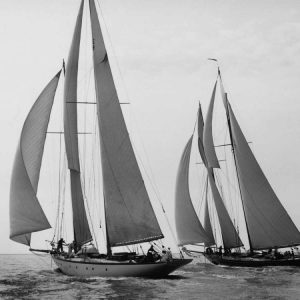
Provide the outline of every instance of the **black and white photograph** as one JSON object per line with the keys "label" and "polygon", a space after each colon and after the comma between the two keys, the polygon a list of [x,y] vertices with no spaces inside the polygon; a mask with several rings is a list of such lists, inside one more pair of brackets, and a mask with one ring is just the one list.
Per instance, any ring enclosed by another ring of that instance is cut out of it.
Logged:
{"label": "black and white photograph", "polygon": [[2,199],[0,203],[0,300],[24,299],[185,299],[189,300],[234,299],[300,299],[300,2],[296,0],[150,0],[0,0],[0,95],[1,99],[0,120],[0,184]]}

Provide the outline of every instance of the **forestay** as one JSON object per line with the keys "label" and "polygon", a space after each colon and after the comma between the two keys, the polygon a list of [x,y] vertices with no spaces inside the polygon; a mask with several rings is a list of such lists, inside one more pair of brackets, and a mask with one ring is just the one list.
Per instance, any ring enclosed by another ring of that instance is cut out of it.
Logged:
{"label": "forestay", "polygon": [[15,158],[12,174],[10,190],[10,238],[15,241],[26,245],[30,245],[31,237],[31,233],[47,229],[51,227],[41,207],[37,198],[37,191],[40,172],[41,164],[48,125],[51,111],[55,94],[60,75],[60,71],[49,83],[42,92],[31,109],[24,123]]}
{"label": "forestay", "polygon": [[162,238],[163,236],[149,199],[137,162],[131,143],[124,119],[121,109],[110,66],[96,10],[94,0],[89,0],[92,29],[94,69],[97,103],[99,129],[100,133],[101,160],[102,166],[104,193],[106,224],[107,228],[108,242],[110,246],[114,246],[138,243]]}

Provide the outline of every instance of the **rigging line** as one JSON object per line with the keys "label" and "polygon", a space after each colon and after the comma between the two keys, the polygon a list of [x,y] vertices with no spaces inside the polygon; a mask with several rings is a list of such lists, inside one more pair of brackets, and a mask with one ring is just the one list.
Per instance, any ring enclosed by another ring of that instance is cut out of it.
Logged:
{"label": "rigging line", "polygon": [[154,193],[158,200],[160,204],[163,211],[164,213],[165,211],[159,195],[158,194],[155,187],[152,182],[150,176],[147,171],[145,165],[144,165],[142,160],[138,153],[137,148],[136,148],[134,143],[132,140],[131,143],[135,151],[134,151],[136,156],[138,159],[145,173],[145,174],[147,177],[154,192]]}
{"label": "rigging line", "polygon": [[[130,112],[131,120],[133,120],[134,124],[134,126],[137,130],[138,138],[142,147],[142,149],[146,158],[147,166],[149,170],[150,174],[150,175],[147,174],[149,180],[151,184],[152,188],[162,207],[162,208],[164,212],[164,208],[161,199],[161,197],[158,186],[156,182],[154,174],[152,170],[150,160],[148,155],[147,154],[146,148],[144,143],[142,137],[140,130],[139,131],[140,126],[138,126],[138,123],[133,112],[131,110]],[[136,152],[135,150],[136,155],[138,155],[138,153],[137,149],[134,144],[132,140],[131,141],[132,143],[135,148]],[[139,155],[139,161],[143,164],[143,161]],[[146,167],[143,165],[143,168],[146,173]]]}

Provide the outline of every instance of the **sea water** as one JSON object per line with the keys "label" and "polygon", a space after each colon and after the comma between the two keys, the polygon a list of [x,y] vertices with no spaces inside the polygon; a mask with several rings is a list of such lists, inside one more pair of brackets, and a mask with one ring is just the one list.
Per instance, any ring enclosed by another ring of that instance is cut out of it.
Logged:
{"label": "sea water", "polygon": [[238,299],[300,299],[300,267],[275,267],[253,268],[222,267],[209,264],[203,264],[196,260],[163,279],[129,278],[103,278],[99,277],[83,278],[67,276],[59,272],[48,255],[0,255],[0,299],[110,299]]}

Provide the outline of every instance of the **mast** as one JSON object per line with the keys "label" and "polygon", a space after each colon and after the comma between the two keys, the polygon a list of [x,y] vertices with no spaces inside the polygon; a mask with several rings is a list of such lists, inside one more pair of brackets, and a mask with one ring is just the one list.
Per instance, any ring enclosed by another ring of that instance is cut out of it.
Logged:
{"label": "mast", "polygon": [[239,191],[243,210],[245,220],[247,236],[248,238],[250,250],[251,254],[253,251],[253,249],[249,230],[248,225],[243,199],[241,188],[239,175],[237,167],[237,162],[235,152],[234,143],[233,139],[232,132],[230,117],[228,108],[228,104],[227,93],[225,93],[220,70],[219,65],[218,68],[218,74],[220,79],[220,83],[221,93],[223,100],[223,102],[225,106],[227,121],[229,132],[231,146],[234,159],[234,163],[238,182]]}

